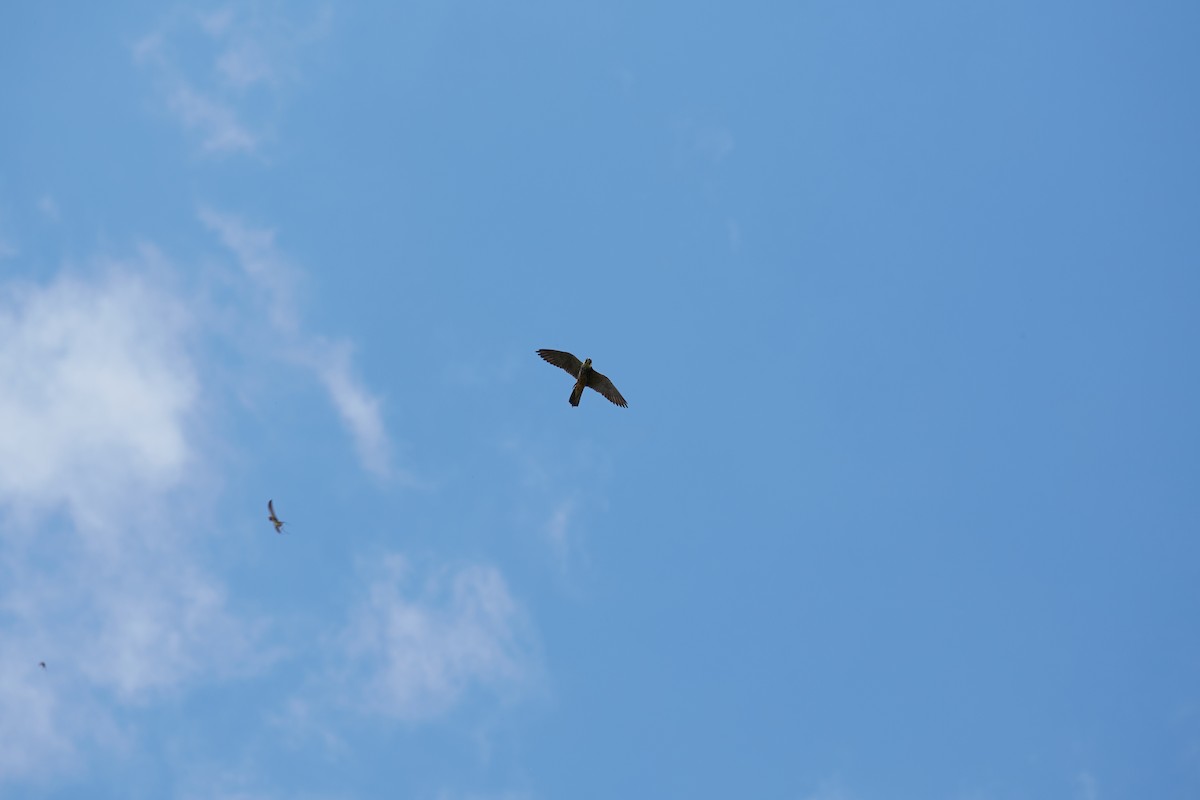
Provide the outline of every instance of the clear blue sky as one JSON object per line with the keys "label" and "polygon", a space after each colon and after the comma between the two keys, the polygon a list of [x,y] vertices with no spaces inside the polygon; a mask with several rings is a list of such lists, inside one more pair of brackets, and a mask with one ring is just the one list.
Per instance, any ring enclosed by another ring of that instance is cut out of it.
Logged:
{"label": "clear blue sky", "polygon": [[[1191,800],[1200,790],[1200,5],[1182,2],[435,2],[279,3],[34,3],[0,10],[0,797],[17,798],[556,800],[743,797],[770,800]],[[630,402],[620,410],[592,391],[570,408],[570,378],[534,355],[543,346],[593,358]],[[269,497],[288,526],[278,537],[265,517]]]}

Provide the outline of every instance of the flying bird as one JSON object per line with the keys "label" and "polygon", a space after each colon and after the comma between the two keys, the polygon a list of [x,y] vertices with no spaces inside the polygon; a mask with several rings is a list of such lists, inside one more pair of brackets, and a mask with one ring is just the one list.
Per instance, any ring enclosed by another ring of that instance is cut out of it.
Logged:
{"label": "flying bird", "polygon": [[46,664],[44,661],[40,661],[39,664],[40,668],[45,669],[46,669]]}
{"label": "flying bird", "polygon": [[578,406],[585,387],[592,388],[617,406],[627,407],[627,403],[610,379],[592,368],[592,361],[589,357],[582,362],[575,356],[566,352],[548,349],[540,349],[536,352],[543,360],[568,372],[576,381],[568,402],[573,406]]}
{"label": "flying bird", "polygon": [[281,533],[284,523],[277,517],[273,507],[273,500],[269,500],[268,503],[269,515],[268,519],[274,526],[277,533]]}

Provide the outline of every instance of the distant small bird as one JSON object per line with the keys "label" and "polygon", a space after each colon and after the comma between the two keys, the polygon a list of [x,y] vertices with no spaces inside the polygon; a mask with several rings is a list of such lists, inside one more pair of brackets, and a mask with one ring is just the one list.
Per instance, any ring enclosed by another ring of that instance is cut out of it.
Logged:
{"label": "distant small bird", "polygon": [[44,661],[40,661],[39,664],[40,668],[45,669],[46,669],[46,664]]}
{"label": "distant small bird", "polygon": [[577,380],[569,399],[571,406],[578,406],[585,386],[592,388],[617,406],[627,407],[627,403],[610,379],[592,368],[592,360],[588,358],[582,362],[575,356],[566,352],[548,349],[540,349],[536,352],[545,361],[566,371]]}
{"label": "distant small bird", "polygon": [[279,519],[276,514],[273,507],[273,500],[269,500],[268,503],[269,515],[268,519],[274,526],[277,533],[281,533],[283,528],[284,522]]}

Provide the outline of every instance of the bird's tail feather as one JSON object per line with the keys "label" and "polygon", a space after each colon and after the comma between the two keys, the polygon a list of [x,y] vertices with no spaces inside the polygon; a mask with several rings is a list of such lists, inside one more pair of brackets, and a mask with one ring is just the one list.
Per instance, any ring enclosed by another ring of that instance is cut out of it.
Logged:
{"label": "bird's tail feather", "polygon": [[583,384],[576,384],[570,396],[569,401],[570,405],[578,407],[584,388]]}

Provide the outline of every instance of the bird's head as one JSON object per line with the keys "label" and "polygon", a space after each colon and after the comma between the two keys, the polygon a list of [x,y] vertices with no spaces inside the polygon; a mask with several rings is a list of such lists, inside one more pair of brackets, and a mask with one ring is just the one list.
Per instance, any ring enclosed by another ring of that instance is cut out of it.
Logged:
{"label": "bird's head", "polygon": [[592,364],[592,359],[590,358],[586,358],[583,363],[584,368],[590,368]]}

